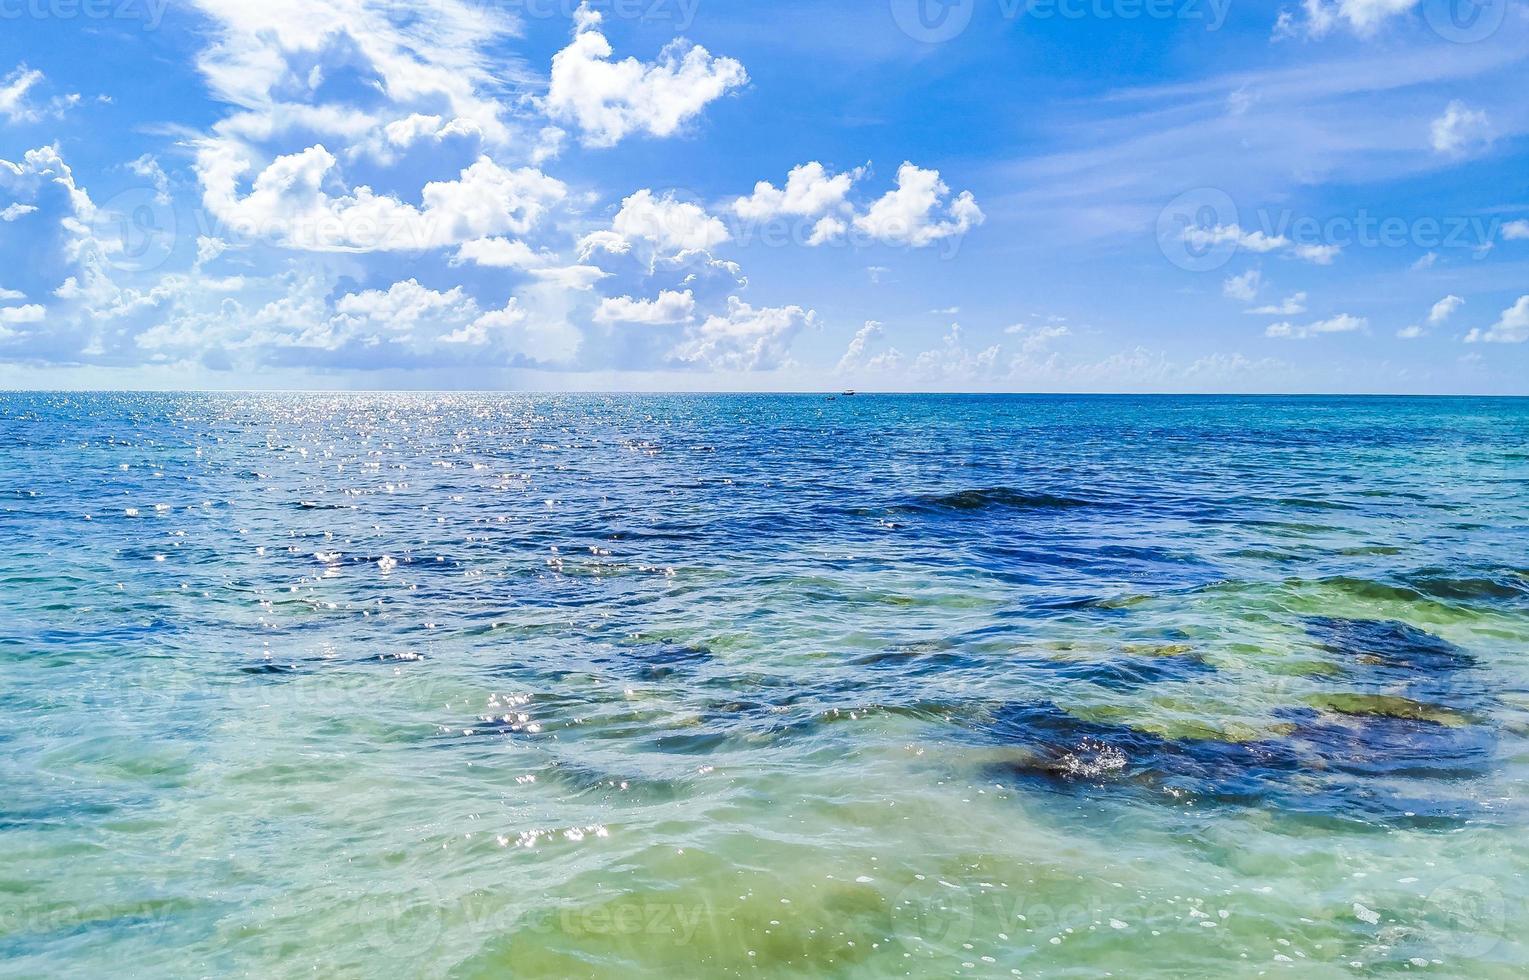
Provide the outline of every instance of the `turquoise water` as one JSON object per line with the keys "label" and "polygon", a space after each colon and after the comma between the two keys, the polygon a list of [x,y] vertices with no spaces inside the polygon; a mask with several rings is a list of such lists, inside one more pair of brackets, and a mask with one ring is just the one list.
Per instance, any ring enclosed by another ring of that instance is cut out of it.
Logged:
{"label": "turquoise water", "polygon": [[987,397],[0,394],[0,659],[0,974],[7,976],[1047,976],[1523,976],[1526,966],[1525,736],[1529,729],[1529,403],[1517,400]]}

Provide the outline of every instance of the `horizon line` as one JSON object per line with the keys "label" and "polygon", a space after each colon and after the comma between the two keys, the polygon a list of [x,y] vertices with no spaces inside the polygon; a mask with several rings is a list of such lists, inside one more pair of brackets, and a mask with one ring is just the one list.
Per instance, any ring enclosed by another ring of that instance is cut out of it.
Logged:
{"label": "horizon line", "polygon": [[401,395],[475,395],[680,396],[799,396],[803,397],[930,396],[1114,398],[1428,398],[1529,399],[1529,393],[1476,393],[1458,392],[1424,393],[1372,391],[1361,392],[1281,391],[1240,392],[1232,391],[1006,391],[950,389],[940,390],[854,389],[687,389],[504,389],[482,388],[443,389],[425,388],[0,388],[0,395],[39,394],[228,394]]}

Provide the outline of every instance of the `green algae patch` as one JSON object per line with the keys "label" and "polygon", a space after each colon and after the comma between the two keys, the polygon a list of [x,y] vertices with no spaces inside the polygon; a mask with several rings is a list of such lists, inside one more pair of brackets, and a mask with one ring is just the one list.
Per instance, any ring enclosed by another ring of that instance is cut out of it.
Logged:
{"label": "green algae patch", "polygon": [[1333,693],[1313,696],[1307,699],[1307,703],[1318,708],[1352,716],[1377,716],[1427,722],[1452,727],[1460,727],[1479,721],[1472,716],[1443,706],[1426,703],[1399,696],[1347,693]]}

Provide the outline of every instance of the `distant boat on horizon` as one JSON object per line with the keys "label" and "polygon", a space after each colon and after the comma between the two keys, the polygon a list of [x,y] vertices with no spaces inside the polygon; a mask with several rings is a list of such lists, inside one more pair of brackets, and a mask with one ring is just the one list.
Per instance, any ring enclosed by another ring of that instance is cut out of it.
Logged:
{"label": "distant boat on horizon", "polygon": [[856,396],[856,391],[852,389],[841,392],[843,396],[847,397]]}

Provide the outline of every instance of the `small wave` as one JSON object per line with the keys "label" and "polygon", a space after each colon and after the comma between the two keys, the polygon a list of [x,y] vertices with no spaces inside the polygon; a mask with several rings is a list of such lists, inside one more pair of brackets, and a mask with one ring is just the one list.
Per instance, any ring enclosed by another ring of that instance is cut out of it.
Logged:
{"label": "small wave", "polygon": [[1047,493],[1032,493],[1006,487],[994,487],[964,490],[945,494],[923,495],[916,498],[916,507],[964,511],[972,511],[995,508],[1034,510],[1072,509],[1099,506],[1099,501]]}
{"label": "small wave", "polygon": [[1529,576],[1517,570],[1468,576],[1453,575],[1446,571],[1437,569],[1427,569],[1401,578],[1406,584],[1428,596],[1438,599],[1468,601],[1485,599],[1521,600],[1529,597]]}

